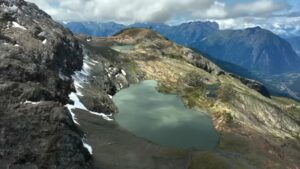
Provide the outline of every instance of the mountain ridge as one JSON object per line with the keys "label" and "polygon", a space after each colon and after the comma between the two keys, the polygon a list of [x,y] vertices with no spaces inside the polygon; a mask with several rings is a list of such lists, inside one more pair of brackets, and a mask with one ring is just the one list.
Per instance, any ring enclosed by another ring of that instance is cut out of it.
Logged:
{"label": "mountain ridge", "polygon": [[[138,23],[127,27],[140,27],[149,28],[158,32],[169,39],[192,48],[203,53],[210,58],[218,62],[219,66],[226,68],[226,70],[236,74],[260,81],[262,83],[269,88],[272,94],[275,95],[287,96],[300,100],[300,94],[298,88],[288,87],[282,91],[281,85],[275,81],[270,81],[273,74],[282,74],[280,78],[284,79],[285,74],[299,72],[299,58],[292,48],[285,40],[266,30],[256,27],[243,30],[219,30],[217,23],[211,22],[191,22],[189,23],[184,23],[179,25],[171,26],[165,24],[147,23]],[[236,37],[230,37],[224,38],[222,34],[218,32],[232,32]],[[220,47],[216,47],[221,40],[223,43]],[[207,41],[207,37],[210,37],[211,43]],[[252,53],[256,53],[255,57],[251,57]],[[178,27],[179,34],[175,33]],[[241,44],[237,44],[235,41],[242,42]],[[248,41],[249,37],[254,42]],[[286,47],[281,48],[281,44]],[[244,59],[248,59],[245,63]],[[273,41],[268,39],[275,39]],[[258,41],[260,45],[256,44]],[[273,59],[275,58],[281,58],[279,59]],[[223,62],[226,65],[222,65]]]}

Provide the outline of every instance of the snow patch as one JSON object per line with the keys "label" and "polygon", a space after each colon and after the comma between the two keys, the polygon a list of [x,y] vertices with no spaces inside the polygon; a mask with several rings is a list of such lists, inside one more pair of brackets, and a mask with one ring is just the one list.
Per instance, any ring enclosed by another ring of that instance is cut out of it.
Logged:
{"label": "snow patch", "polygon": [[47,44],[47,39],[43,40],[42,44],[45,45]]}
{"label": "snow patch", "polygon": [[[106,120],[111,121],[113,120],[108,116],[112,116],[111,115],[107,115],[103,113],[94,112],[87,109],[84,105],[80,100],[78,97],[78,94],[72,92],[69,96],[69,97],[73,102],[74,100],[74,105],[67,105],[68,108],[72,110],[73,109],[77,109],[75,108],[87,111],[92,114],[99,116],[100,116]],[[82,95],[81,92],[80,95]],[[76,120],[76,118],[73,119]]]}
{"label": "snow patch", "polygon": [[125,76],[126,76],[126,72],[122,69],[121,70],[122,74]]}
{"label": "snow patch", "polygon": [[75,113],[71,110],[75,109],[73,105],[67,104],[66,106],[68,109],[72,117],[73,122],[78,125],[81,125],[77,122],[77,118],[75,117]]}
{"label": "snow patch", "polygon": [[99,61],[93,60],[91,62],[95,63],[95,64],[99,63]]}
{"label": "snow patch", "polygon": [[99,116],[108,121],[112,121],[114,120],[110,118],[112,115],[113,114],[107,115],[103,113],[101,113],[90,111],[89,110],[90,113],[95,115]]}
{"label": "snow patch", "polygon": [[108,94],[109,98],[112,99],[113,97],[112,96]]}
{"label": "snow patch", "polygon": [[[74,75],[72,77],[74,81],[74,85],[76,90],[76,93],[73,92],[69,94],[69,96],[70,100],[74,101],[74,105],[67,104],[66,106],[69,110],[72,116],[74,123],[79,124],[76,120],[75,114],[71,111],[74,109],[79,109],[84,110],[90,113],[95,115],[100,116],[106,120],[110,121],[114,119],[111,119],[110,116],[112,115],[107,115],[103,113],[94,112],[87,109],[77,96],[81,96],[82,98],[83,94],[79,91],[84,88],[83,84],[88,84],[88,82],[87,78],[90,74],[89,72],[91,69],[91,67],[86,63],[89,58],[87,54],[85,54],[84,58],[84,62],[83,67],[81,71],[76,71]],[[95,63],[95,61],[91,61],[93,62],[94,65]]]}
{"label": "snow patch", "polygon": [[93,154],[92,152],[92,148],[91,145],[88,144],[85,138],[82,138],[82,142],[84,147],[88,150],[91,155]]}
{"label": "snow patch", "polygon": [[26,30],[28,29],[18,23],[13,21],[12,24],[13,24],[12,27],[19,28],[25,30]]}
{"label": "snow patch", "polygon": [[23,104],[31,104],[36,105],[42,103],[40,102],[34,102],[26,100]]}
{"label": "snow patch", "polygon": [[16,47],[17,47],[21,46],[18,44],[13,45]]}
{"label": "snow patch", "polygon": [[93,62],[92,62],[85,60],[85,63],[88,64],[95,66],[96,64]]}
{"label": "snow patch", "polygon": [[83,69],[84,71],[89,72],[90,69],[91,71],[91,68],[87,63],[85,60],[83,64]]}
{"label": "snow patch", "polygon": [[76,90],[79,88],[83,88],[83,86],[79,83],[76,81],[74,81],[74,83]]}

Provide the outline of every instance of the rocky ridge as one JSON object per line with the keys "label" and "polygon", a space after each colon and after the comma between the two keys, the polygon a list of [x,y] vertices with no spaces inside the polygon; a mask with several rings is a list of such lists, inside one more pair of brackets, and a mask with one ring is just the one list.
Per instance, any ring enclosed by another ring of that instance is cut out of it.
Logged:
{"label": "rocky ridge", "polygon": [[0,168],[59,168],[63,169],[68,168],[92,168],[91,157],[81,140],[83,134],[74,123],[68,110],[64,105],[69,102],[69,93],[74,90],[72,83],[71,75],[74,70],[80,70],[82,65],[82,51],[77,41],[73,36],[71,32],[52,20],[50,16],[39,9],[36,5],[20,0],[0,0],[0,7],[0,98]]}

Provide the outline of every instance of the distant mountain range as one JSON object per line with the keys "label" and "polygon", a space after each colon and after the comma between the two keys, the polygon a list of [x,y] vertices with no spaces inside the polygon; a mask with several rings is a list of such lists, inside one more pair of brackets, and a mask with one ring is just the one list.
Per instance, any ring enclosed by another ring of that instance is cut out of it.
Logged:
{"label": "distant mountain range", "polygon": [[[127,27],[135,27],[150,28],[160,33],[169,39],[183,45],[191,47],[208,54],[219,60],[235,64],[256,73],[270,75],[275,75],[283,73],[300,72],[300,58],[289,43],[284,39],[267,30],[257,27],[240,30],[220,30],[218,24],[214,22],[190,22],[174,26],[170,26],[165,24],[149,23],[137,23],[128,26],[111,22],[107,23],[85,22],[70,22],[64,25],[76,33],[81,33],[93,36],[110,36]],[[288,40],[293,44],[294,49],[298,51],[299,45],[299,38],[296,38]]]}
{"label": "distant mountain range", "polygon": [[[268,30],[257,27],[238,30],[220,30],[219,25],[215,22],[191,22],[173,26],[156,23],[137,23],[130,25],[124,25],[111,22],[107,23],[85,22],[71,22],[63,24],[75,33],[80,33],[92,36],[110,36],[120,31],[125,28],[137,27],[144,28],[149,28],[158,32],[167,38],[178,43],[192,48],[204,54],[225,70],[232,73],[249,78],[258,80],[263,83],[275,93],[284,93],[292,97],[300,100],[300,90],[293,85],[281,85],[289,74],[293,74],[294,82],[298,81],[298,76],[294,74],[300,73],[300,58],[295,51],[300,52],[300,37],[286,38],[282,38]],[[281,79],[280,83],[274,79]],[[293,81],[288,84],[294,84]]]}
{"label": "distant mountain range", "polygon": [[289,72],[300,72],[300,59],[289,43],[285,40],[281,38],[273,33],[267,30],[263,29],[259,27],[249,28],[241,30],[221,30],[213,34],[208,35],[207,37],[200,41],[196,41],[195,43],[190,45],[204,52],[208,53],[212,56],[224,61],[226,61],[238,65],[256,73],[270,75],[279,74]]}
{"label": "distant mountain range", "polygon": [[62,23],[73,32],[75,33],[84,34],[92,36],[101,36],[106,37],[112,35],[125,28],[127,26],[120,24],[119,24],[112,22],[101,23],[93,22],[64,22],[66,23]]}

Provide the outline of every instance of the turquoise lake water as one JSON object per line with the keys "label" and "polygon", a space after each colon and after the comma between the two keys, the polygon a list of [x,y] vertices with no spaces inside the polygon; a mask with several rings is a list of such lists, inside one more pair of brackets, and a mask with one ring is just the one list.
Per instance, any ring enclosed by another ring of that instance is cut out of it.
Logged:
{"label": "turquoise lake water", "polygon": [[157,82],[152,80],[148,80],[140,83],[132,85],[128,88],[119,91],[113,98],[113,100],[119,109],[119,113],[114,117],[120,126],[128,130],[138,136],[142,137],[160,145],[169,147],[189,149],[192,148],[203,150],[213,150],[218,143],[219,135],[213,127],[212,121],[208,115],[202,112],[199,112],[185,107],[181,99],[175,95],[159,93],[156,89]]}

